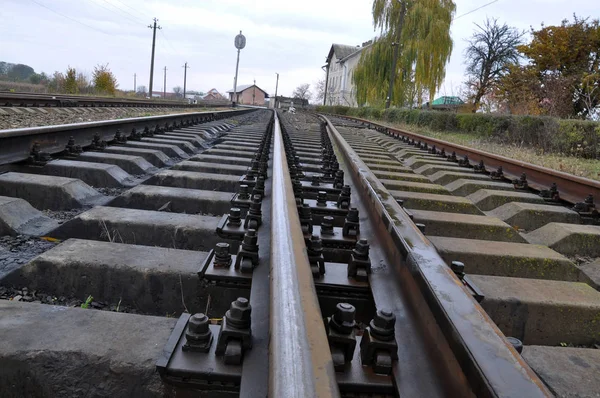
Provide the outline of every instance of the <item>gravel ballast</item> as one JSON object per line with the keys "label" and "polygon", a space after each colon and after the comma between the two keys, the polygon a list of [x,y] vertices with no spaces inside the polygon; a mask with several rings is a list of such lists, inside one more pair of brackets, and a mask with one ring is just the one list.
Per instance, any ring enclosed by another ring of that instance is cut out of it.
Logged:
{"label": "gravel ballast", "polygon": [[154,109],[150,108],[124,107],[80,107],[76,108],[60,107],[32,108],[10,107],[0,107],[0,130],[9,129],[55,125],[96,121],[120,119],[138,117],[195,112],[201,112],[226,110],[226,108],[216,108],[212,109],[198,108],[158,108]]}

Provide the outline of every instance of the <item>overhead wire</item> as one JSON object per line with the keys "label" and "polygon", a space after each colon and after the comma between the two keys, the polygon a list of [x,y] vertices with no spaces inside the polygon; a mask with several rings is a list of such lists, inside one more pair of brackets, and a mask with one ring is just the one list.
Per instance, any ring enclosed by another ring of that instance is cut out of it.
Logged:
{"label": "overhead wire", "polygon": [[125,16],[129,16],[128,18],[133,21],[137,23],[141,23],[144,24],[144,21],[143,21],[134,15],[125,10],[106,0],[101,0],[104,2],[119,11]]}
{"label": "overhead wire", "polygon": [[109,36],[112,35],[102,30],[96,28],[77,20],[57,11],[52,9],[45,5],[36,1],[37,0],[31,0],[31,1],[39,6],[44,8],[56,14],[72,21],[86,27]]}
{"label": "overhead wire", "polygon": [[119,0],[114,0],[117,2],[128,8],[133,11],[142,14],[144,17],[149,18],[153,18],[147,14],[145,14],[142,10],[136,9],[124,3]]}
{"label": "overhead wire", "polygon": [[458,16],[452,20],[454,21],[460,18],[470,14],[481,9],[499,1],[500,0],[494,0],[492,1],[474,9]]}
{"label": "overhead wire", "polygon": [[[97,6],[103,8],[103,9],[108,11],[109,13],[114,14],[114,12],[113,10],[106,7],[99,3],[95,0],[92,0],[92,3]],[[139,22],[135,21],[133,21],[137,23]],[[130,20],[132,19],[127,19]]]}
{"label": "overhead wire", "polygon": [[163,37],[167,43],[168,45],[176,54],[181,55],[182,55],[182,52],[181,52],[174,47],[171,43],[166,36],[166,34],[162,31],[164,30],[160,30],[160,33]]}

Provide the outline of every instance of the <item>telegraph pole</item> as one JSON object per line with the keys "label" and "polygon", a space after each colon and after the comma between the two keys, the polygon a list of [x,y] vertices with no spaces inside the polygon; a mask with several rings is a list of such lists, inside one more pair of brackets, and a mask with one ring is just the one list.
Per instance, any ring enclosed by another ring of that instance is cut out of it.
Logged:
{"label": "telegraph pole", "polygon": [[153,22],[154,20],[153,26],[148,24],[148,28],[154,29],[153,30],[152,50],[151,57],[150,75],[149,88],[149,95],[152,99],[153,83],[154,61],[155,51],[155,47],[156,29],[161,29],[161,27],[157,25],[158,19],[154,17]]}
{"label": "telegraph pole", "polygon": [[188,68],[187,63],[186,61],[183,67],[184,67],[184,80],[183,93],[183,97],[185,101],[186,91],[186,78],[187,70],[189,67]]}
{"label": "telegraph pole", "polygon": [[274,109],[277,109],[277,97],[278,87],[279,73],[276,73],[277,77],[276,79],[276,83],[275,100]]}
{"label": "telegraph pole", "polygon": [[136,74],[134,73],[134,95],[137,91],[136,78]]}
{"label": "telegraph pole", "polygon": [[166,76],[167,68],[165,65],[164,70],[164,81],[163,94],[163,98],[166,98]]}
{"label": "telegraph pole", "polygon": [[253,103],[251,104],[255,105],[255,97],[256,85],[256,81],[254,78],[253,84],[254,82],[253,95]]}

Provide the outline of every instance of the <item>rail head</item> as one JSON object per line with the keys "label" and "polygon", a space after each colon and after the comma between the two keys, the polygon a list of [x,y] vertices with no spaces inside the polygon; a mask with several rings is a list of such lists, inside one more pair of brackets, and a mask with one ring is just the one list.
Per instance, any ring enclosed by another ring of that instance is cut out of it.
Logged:
{"label": "rail head", "polygon": [[328,342],[321,314],[298,215],[284,148],[283,140],[278,118],[275,112],[272,191],[271,267],[270,338],[269,397],[340,397]]}
{"label": "rail head", "polygon": [[390,234],[398,250],[404,254],[404,266],[409,269],[429,307],[460,364],[471,383],[477,396],[488,397],[547,397],[551,395],[540,380],[506,340],[502,333],[485,312],[465,291],[460,282],[443,260],[429,241],[417,228],[406,213],[343,138],[327,117],[322,116],[326,122],[333,139],[337,142],[352,172],[357,176],[361,186]]}

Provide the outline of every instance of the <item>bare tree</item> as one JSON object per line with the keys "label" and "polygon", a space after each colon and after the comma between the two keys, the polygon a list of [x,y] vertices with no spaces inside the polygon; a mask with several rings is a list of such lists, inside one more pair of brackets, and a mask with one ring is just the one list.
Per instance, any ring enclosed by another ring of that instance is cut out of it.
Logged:
{"label": "bare tree", "polygon": [[91,90],[91,80],[89,76],[86,72],[77,72],[76,82],[78,89],[79,93],[89,93]]}
{"label": "bare tree", "polygon": [[302,105],[310,99],[311,95],[310,88],[310,84],[302,84],[296,88],[293,93],[293,97],[302,100]]}
{"label": "bare tree", "polygon": [[175,94],[177,98],[179,98],[183,97],[183,89],[179,86],[175,86],[177,87],[173,87],[173,89],[172,89]]}
{"label": "bare tree", "polygon": [[474,113],[479,108],[482,98],[491,91],[500,78],[508,72],[509,65],[518,63],[519,55],[517,48],[522,42],[524,33],[505,24],[499,25],[497,19],[486,19],[483,26],[476,24],[478,29],[468,41],[468,46],[465,51],[466,63],[466,73],[468,77],[466,84],[469,89]]}
{"label": "bare tree", "polygon": [[145,85],[141,85],[137,87],[137,89],[136,94],[140,96],[146,97],[147,93],[147,89]]}
{"label": "bare tree", "polygon": [[325,81],[324,79],[320,79],[316,84],[316,92],[314,96],[315,101],[321,103],[322,103],[323,100],[325,95]]}

